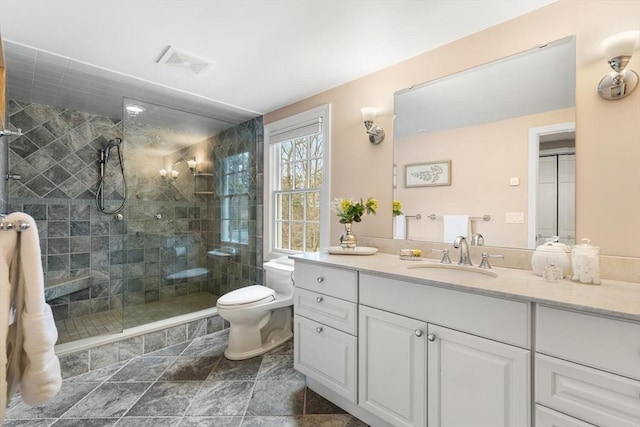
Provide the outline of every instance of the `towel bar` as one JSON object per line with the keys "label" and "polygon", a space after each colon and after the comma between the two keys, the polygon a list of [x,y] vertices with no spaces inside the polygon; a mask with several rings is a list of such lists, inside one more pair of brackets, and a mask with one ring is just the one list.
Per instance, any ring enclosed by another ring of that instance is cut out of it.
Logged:
{"label": "towel bar", "polygon": [[21,220],[13,222],[0,222],[0,231],[11,231],[13,230],[19,232],[26,230],[31,226],[28,222]]}
{"label": "towel bar", "polygon": [[[470,220],[480,220],[487,221],[487,222],[491,220],[491,216],[487,214],[486,214],[481,217],[469,217]],[[427,217],[432,220],[437,220],[435,219],[440,218],[434,214],[431,214]]]}

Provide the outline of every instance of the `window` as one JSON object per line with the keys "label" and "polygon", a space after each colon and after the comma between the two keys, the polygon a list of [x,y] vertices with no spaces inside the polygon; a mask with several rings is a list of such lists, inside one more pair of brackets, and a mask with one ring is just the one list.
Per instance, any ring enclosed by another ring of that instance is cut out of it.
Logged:
{"label": "window", "polygon": [[328,169],[329,105],[266,125],[266,133],[268,148],[265,158],[265,192],[265,230],[267,234],[265,239],[266,253],[278,252],[287,253],[318,252],[328,241]]}
{"label": "window", "polygon": [[219,189],[219,193],[221,205],[221,241],[248,244],[249,231],[248,227],[249,221],[249,153],[245,152],[226,157],[222,160],[222,164]]}

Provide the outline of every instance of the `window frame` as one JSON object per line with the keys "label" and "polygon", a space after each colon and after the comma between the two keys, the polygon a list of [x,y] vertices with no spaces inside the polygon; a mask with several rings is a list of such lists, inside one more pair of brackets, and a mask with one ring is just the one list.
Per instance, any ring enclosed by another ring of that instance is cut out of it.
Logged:
{"label": "window frame", "polygon": [[[247,233],[245,241],[242,239],[243,231],[242,224],[249,224],[249,185],[247,182],[243,192],[238,192],[229,189],[230,183],[237,178],[247,177],[250,172],[251,153],[247,151],[243,151],[228,156],[222,159],[219,171],[218,197],[220,202],[220,240],[222,243],[243,245],[246,246],[249,244],[248,227],[246,231]],[[246,209],[246,218],[235,218],[228,213],[234,209],[241,209],[243,201]],[[242,169],[239,170],[229,171],[229,165],[236,157],[242,160]],[[228,225],[236,224],[240,226],[234,232],[230,229],[225,232],[224,228],[226,223]],[[232,238],[237,235],[238,239]],[[224,238],[229,236],[229,240]]]}
{"label": "window frame", "polygon": [[280,142],[272,142],[269,136],[285,129],[290,129],[320,118],[320,131],[322,135],[323,153],[322,159],[323,163],[323,181],[320,191],[320,208],[319,217],[320,241],[319,248],[327,247],[329,242],[330,220],[329,194],[330,190],[330,141],[331,137],[330,116],[331,111],[330,104],[326,104],[307,111],[299,113],[265,125],[264,174],[264,232],[263,251],[265,259],[296,254],[301,254],[305,252],[276,248],[276,212],[275,195],[278,182],[279,163],[278,150]]}

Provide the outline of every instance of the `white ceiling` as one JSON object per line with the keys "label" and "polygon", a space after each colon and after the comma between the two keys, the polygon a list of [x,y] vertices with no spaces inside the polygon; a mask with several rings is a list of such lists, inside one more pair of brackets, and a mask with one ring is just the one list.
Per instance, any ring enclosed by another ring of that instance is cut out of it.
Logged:
{"label": "white ceiling", "polygon": [[[9,97],[82,110],[121,119],[123,96],[169,106],[216,119],[220,128],[266,113],[368,74],[546,5],[553,0],[193,0],[0,0],[0,33],[4,43]],[[216,62],[211,70],[199,75],[156,63],[170,46]]]}

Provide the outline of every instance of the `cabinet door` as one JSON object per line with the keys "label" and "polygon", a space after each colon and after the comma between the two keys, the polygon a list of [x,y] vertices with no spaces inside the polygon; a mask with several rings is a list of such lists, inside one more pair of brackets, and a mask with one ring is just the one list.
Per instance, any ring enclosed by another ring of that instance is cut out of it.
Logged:
{"label": "cabinet door", "polygon": [[591,424],[588,424],[574,418],[552,410],[540,405],[536,405],[536,427],[595,427]]}
{"label": "cabinet door", "polygon": [[429,325],[428,346],[428,427],[490,426],[495,427],[522,427],[530,425],[530,351],[434,325]]}
{"label": "cabinet door", "polygon": [[406,426],[426,426],[426,323],[364,306],[359,306],[359,405],[367,410],[397,427]]}
{"label": "cabinet door", "polygon": [[301,316],[295,314],[294,319],[294,368],[323,384],[355,404],[356,400],[356,337],[347,334]]}

